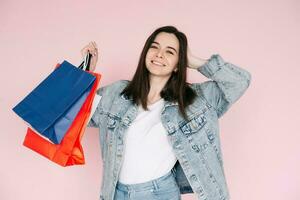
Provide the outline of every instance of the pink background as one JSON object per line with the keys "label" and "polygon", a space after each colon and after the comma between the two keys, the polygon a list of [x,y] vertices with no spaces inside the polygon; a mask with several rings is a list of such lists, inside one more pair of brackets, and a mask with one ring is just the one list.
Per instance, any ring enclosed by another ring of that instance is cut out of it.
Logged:
{"label": "pink background", "polygon": [[[299,59],[300,11],[300,3],[296,0],[265,0],[239,1],[235,0],[221,1],[126,1],[81,1],[77,0],[43,2],[36,0],[24,1],[0,0],[0,40],[1,72],[0,85],[1,89],[0,106],[1,133],[0,144],[0,199],[7,200],[25,199],[36,200],[66,200],[99,199],[102,169],[98,135],[97,129],[88,128],[82,142],[86,158],[86,165],[63,168],[51,162],[22,145],[26,129],[26,125],[11,109],[51,72],[56,63],[61,62],[65,59],[77,65],[81,62],[80,49],[90,41],[96,41],[100,49],[100,60],[96,71],[104,75],[101,81],[102,86],[120,79],[131,79],[137,65],[138,59],[146,38],[158,27],[165,25],[174,25],[187,35],[192,53],[205,59],[214,53],[219,53],[225,60],[249,70],[252,75],[251,85],[245,94],[220,120],[221,142],[223,151],[225,171],[232,200],[296,200],[300,199],[300,178],[299,123],[300,105],[299,101],[300,71]],[[189,82],[201,82],[207,80],[203,75],[193,70],[189,70],[188,78]],[[196,199],[195,194],[183,195],[183,200]]]}

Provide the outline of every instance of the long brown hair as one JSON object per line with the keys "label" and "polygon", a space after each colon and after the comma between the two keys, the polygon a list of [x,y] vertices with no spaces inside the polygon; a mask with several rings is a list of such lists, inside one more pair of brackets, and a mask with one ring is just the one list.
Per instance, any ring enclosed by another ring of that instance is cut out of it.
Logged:
{"label": "long brown hair", "polygon": [[193,103],[196,94],[186,81],[187,69],[187,45],[188,43],[185,34],[179,31],[173,26],[164,26],[157,29],[148,37],[141,53],[136,71],[132,79],[124,89],[121,93],[128,97],[132,99],[134,103],[138,105],[141,103],[144,110],[148,110],[147,105],[147,99],[150,88],[149,76],[149,72],[146,67],[145,60],[147,52],[150,46],[154,40],[157,34],[161,32],[172,33],[178,38],[179,42],[179,52],[178,69],[176,72],[172,72],[171,76],[160,93],[160,95],[165,101],[174,102],[178,102],[179,108],[180,113],[184,119],[188,119],[184,108]]}

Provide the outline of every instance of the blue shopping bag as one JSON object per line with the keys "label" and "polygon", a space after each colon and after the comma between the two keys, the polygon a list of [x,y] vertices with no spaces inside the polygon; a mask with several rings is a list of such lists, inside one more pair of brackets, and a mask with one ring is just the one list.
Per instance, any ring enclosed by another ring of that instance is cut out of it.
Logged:
{"label": "blue shopping bag", "polygon": [[[14,112],[27,122],[38,132],[56,144],[60,143],[64,135],[79,111],[81,107],[88,95],[95,80],[94,76],[76,67],[67,61],[65,59],[58,67],[17,105],[13,109]],[[80,68],[82,68],[81,64]]]}
{"label": "blue shopping bag", "polygon": [[57,144],[59,144],[63,138],[67,131],[70,127],[72,123],[77,115],[79,111],[86,99],[91,90],[92,84],[83,95],[74,103],[69,110],[67,110],[66,114],[63,114],[57,121],[54,125],[54,128],[49,130],[50,131],[48,135],[50,140],[54,143]]}

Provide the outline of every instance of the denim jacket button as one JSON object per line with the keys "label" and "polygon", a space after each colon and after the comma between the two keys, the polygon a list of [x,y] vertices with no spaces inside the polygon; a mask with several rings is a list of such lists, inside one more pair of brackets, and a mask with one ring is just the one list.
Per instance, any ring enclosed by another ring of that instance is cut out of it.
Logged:
{"label": "denim jacket button", "polygon": [[168,127],[171,133],[172,131],[172,133],[175,132],[175,124],[171,123],[168,123]]}
{"label": "denim jacket button", "polygon": [[115,124],[115,119],[110,118],[108,119],[108,123],[111,127],[112,126]]}
{"label": "denim jacket button", "polygon": [[197,180],[197,177],[195,175],[191,175],[191,177],[190,178],[195,181]]}
{"label": "denim jacket button", "polygon": [[210,142],[214,142],[213,141],[215,138],[213,134],[212,133],[208,133],[210,134],[207,134],[207,136]]}
{"label": "denim jacket button", "polygon": [[130,120],[127,116],[125,119],[124,117],[124,123],[128,125],[130,124]]}
{"label": "denim jacket button", "polygon": [[198,153],[200,150],[201,149],[197,146],[199,145],[192,145],[192,149]]}

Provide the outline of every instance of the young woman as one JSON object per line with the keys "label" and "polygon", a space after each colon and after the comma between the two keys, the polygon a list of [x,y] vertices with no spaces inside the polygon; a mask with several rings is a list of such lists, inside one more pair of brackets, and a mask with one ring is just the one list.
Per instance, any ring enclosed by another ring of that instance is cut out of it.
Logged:
{"label": "young woman", "polygon": [[[198,199],[217,200],[229,199],[229,194],[224,173],[222,155],[219,137],[218,119],[225,113],[232,104],[238,100],[249,86],[251,77],[249,72],[223,60],[220,55],[214,54],[208,59],[201,59],[191,54],[188,48],[186,35],[172,26],[165,26],[157,29],[149,36],[142,51],[136,71],[131,81],[127,80],[120,80],[100,88],[97,92],[102,98],[88,125],[92,127],[99,127],[101,152],[104,165],[100,200],[122,200],[126,199],[137,200],[143,199],[172,200],[181,199],[181,194],[190,193],[196,193]],[[186,83],[187,68],[195,69],[211,80],[201,83]],[[81,50],[83,56],[89,51],[92,55],[91,70],[95,70],[98,57],[98,49],[95,42],[91,42]]]}

